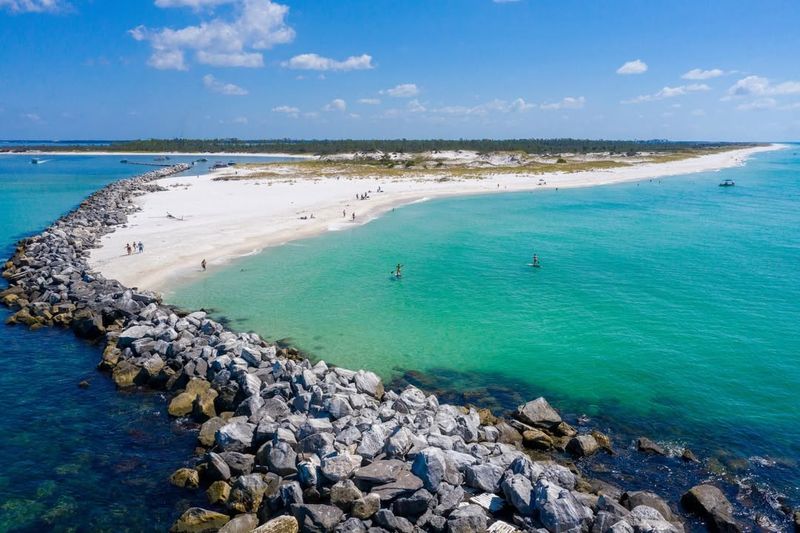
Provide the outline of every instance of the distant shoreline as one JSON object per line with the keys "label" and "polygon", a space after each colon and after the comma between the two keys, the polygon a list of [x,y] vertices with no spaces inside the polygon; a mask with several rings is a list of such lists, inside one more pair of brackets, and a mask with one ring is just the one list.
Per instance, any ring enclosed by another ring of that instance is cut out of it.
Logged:
{"label": "distant shoreline", "polygon": [[[682,160],[572,173],[553,172],[533,175],[517,174],[489,175],[482,179],[445,180],[420,177],[398,179],[379,176],[347,179],[331,175],[296,180],[290,172],[284,179],[242,179],[227,181],[214,180],[220,173],[162,179],[157,182],[168,190],[139,196],[134,202],[142,209],[131,216],[127,225],[104,237],[99,248],[92,250],[89,260],[92,268],[127,285],[166,292],[174,283],[203,276],[200,261],[205,260],[212,270],[230,261],[270,247],[332,231],[346,230],[368,222],[397,207],[434,198],[595,186],[629,182],[722,169],[742,165],[753,153],[781,149],[785,146],[775,144],[709,154]],[[133,241],[145,243],[146,252],[129,257],[124,252],[125,244]],[[368,200],[356,200],[357,196],[371,190]]]}
{"label": "distant shoreline", "polygon": [[32,150],[22,152],[0,151],[0,156],[32,156],[45,155],[49,156],[68,155],[93,156],[155,156],[162,155],[167,156],[184,157],[189,156],[194,157],[198,156],[207,157],[243,157],[266,158],[290,158],[307,159],[315,156],[283,153],[258,153],[236,152],[126,152],[104,151],[69,151],[65,150],[49,151],[39,151]]}

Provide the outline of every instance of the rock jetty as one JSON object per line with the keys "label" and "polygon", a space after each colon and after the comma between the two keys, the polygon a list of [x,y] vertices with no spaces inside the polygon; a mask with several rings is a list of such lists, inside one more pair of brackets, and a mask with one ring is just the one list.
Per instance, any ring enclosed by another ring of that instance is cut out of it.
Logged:
{"label": "rock jetty", "polygon": [[[426,531],[459,533],[512,531],[617,533],[685,531],[675,509],[653,492],[626,492],[603,482],[594,483],[553,460],[533,460],[529,452],[556,449],[581,457],[610,450],[610,439],[598,432],[579,435],[543,397],[524,404],[506,420],[484,410],[444,404],[416,387],[387,391],[377,374],[311,363],[290,349],[280,349],[254,334],[232,332],[200,311],[187,313],[163,303],[157,294],[124,286],[91,270],[86,259],[91,248],[136,210],[134,197],[160,188],[153,181],[186,169],[188,165],[177,165],[113,183],[94,194],[39,235],[21,241],[2,271],[10,286],[0,293],[0,300],[15,311],[7,321],[32,327],[61,326],[104,346],[99,368],[108,371],[118,387],[144,386],[170,392],[169,413],[175,417],[190,417],[200,424],[197,455],[171,476],[170,482],[187,490],[205,490],[209,508],[190,507],[174,523],[173,532],[402,532]],[[721,491],[702,485],[685,497],[686,503],[720,531],[740,530]]]}

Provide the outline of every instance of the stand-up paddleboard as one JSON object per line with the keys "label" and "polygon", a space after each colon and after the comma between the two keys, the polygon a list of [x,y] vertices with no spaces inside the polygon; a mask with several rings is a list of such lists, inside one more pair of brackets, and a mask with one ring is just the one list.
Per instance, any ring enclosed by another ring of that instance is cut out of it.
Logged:
{"label": "stand-up paddleboard", "polygon": [[539,264],[528,263],[527,266],[535,268],[539,268],[542,266]]}

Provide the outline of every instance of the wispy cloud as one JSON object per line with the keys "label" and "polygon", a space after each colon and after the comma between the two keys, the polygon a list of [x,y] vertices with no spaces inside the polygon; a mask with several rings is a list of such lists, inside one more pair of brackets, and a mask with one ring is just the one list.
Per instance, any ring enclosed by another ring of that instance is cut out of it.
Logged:
{"label": "wispy cloud", "polygon": [[298,55],[293,57],[288,61],[282,63],[282,66],[291,69],[325,71],[341,71],[364,70],[373,69],[372,58],[369,54],[363,54],[359,56],[350,56],[344,60],[340,61],[325,57],[312,53]]}
{"label": "wispy cloud", "polygon": [[626,62],[616,70],[616,73],[621,75],[642,74],[648,70],[648,65],[644,62],[639,59],[634,60]]}
{"label": "wispy cloud", "polygon": [[323,111],[345,111],[347,107],[346,101],[340,98],[336,98],[329,103],[324,106]]}
{"label": "wispy cloud", "polygon": [[621,102],[625,104],[635,104],[660,100],[681,96],[692,93],[709,91],[711,88],[705,84],[691,84],[672,87],[666,86],[657,92],[652,94],[642,95]]}
{"label": "wispy cloud", "polygon": [[776,99],[769,97],[765,98],[761,98],[745,103],[738,105],[737,109],[742,111],[757,110],[772,109],[777,107],[778,103]]}
{"label": "wispy cloud", "polygon": [[155,5],[162,8],[183,7],[189,7],[197,10],[205,8],[212,8],[220,5],[233,3],[237,0],[155,0]]}
{"label": "wispy cloud", "polygon": [[386,94],[392,97],[403,98],[410,98],[418,95],[420,91],[416,85],[412,83],[406,83],[404,84],[400,84],[394,87],[380,92],[382,94]]}
{"label": "wispy cloud", "polygon": [[685,73],[681,77],[682,79],[693,80],[703,80],[712,79],[718,77],[723,76],[727,73],[722,70],[717,68],[706,70],[699,69],[695,68]]}
{"label": "wispy cloud", "polygon": [[291,117],[296,118],[299,116],[300,110],[299,108],[292,106],[283,105],[277,106],[272,108],[272,112],[284,114]]}
{"label": "wispy cloud", "polygon": [[527,102],[522,98],[518,98],[510,101],[499,99],[495,99],[485,103],[475,106],[446,106],[438,108],[432,110],[433,113],[440,114],[458,116],[485,116],[495,114],[521,113],[534,109],[537,105]]}
{"label": "wispy cloud", "polygon": [[544,110],[576,109],[580,109],[584,107],[586,101],[585,97],[582,96],[578,97],[564,97],[561,101],[554,103],[543,104],[539,107]]}
{"label": "wispy cloud", "polygon": [[63,12],[71,9],[71,5],[64,0],[0,0],[0,9],[5,9],[13,13],[54,13]]}
{"label": "wispy cloud", "polygon": [[[275,3],[270,0],[241,0],[236,5],[234,19],[213,18],[196,25],[177,29],[169,28],[152,29],[141,25],[128,32],[135,40],[149,43],[153,51],[147,63],[156,69],[187,70],[186,53],[193,52],[195,61],[206,65],[230,67],[263,67],[263,55],[261,51],[276,45],[291,42],[296,34],[285,20],[289,10],[288,6]],[[163,7],[189,6],[188,1],[164,0]],[[201,0],[197,3],[207,5],[207,1]]]}
{"label": "wispy cloud", "polygon": [[43,120],[39,114],[35,113],[24,113],[19,116],[24,119],[34,123],[39,123],[43,122]]}
{"label": "wispy cloud", "polygon": [[249,94],[247,90],[234,84],[218,81],[213,75],[209,74],[203,77],[203,83],[206,88],[213,92],[230,96],[241,96]]}
{"label": "wispy cloud", "polygon": [[368,105],[379,105],[381,102],[381,100],[377,98],[362,98],[358,100],[358,103]]}
{"label": "wispy cloud", "polygon": [[761,96],[776,96],[800,94],[800,81],[787,81],[776,84],[772,83],[768,78],[753,75],[741,79],[728,89],[727,94],[728,97]]}

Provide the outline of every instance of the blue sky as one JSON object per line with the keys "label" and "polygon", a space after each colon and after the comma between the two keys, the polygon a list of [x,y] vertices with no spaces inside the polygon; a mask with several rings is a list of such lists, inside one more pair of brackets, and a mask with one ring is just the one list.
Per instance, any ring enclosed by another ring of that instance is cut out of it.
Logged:
{"label": "blue sky", "polygon": [[796,0],[674,0],[670,1],[620,0],[607,2],[563,0],[0,0],[0,138],[60,139],[73,138],[218,137],[263,138],[461,138],[560,137],[737,140],[794,140],[800,138],[800,5]]}

